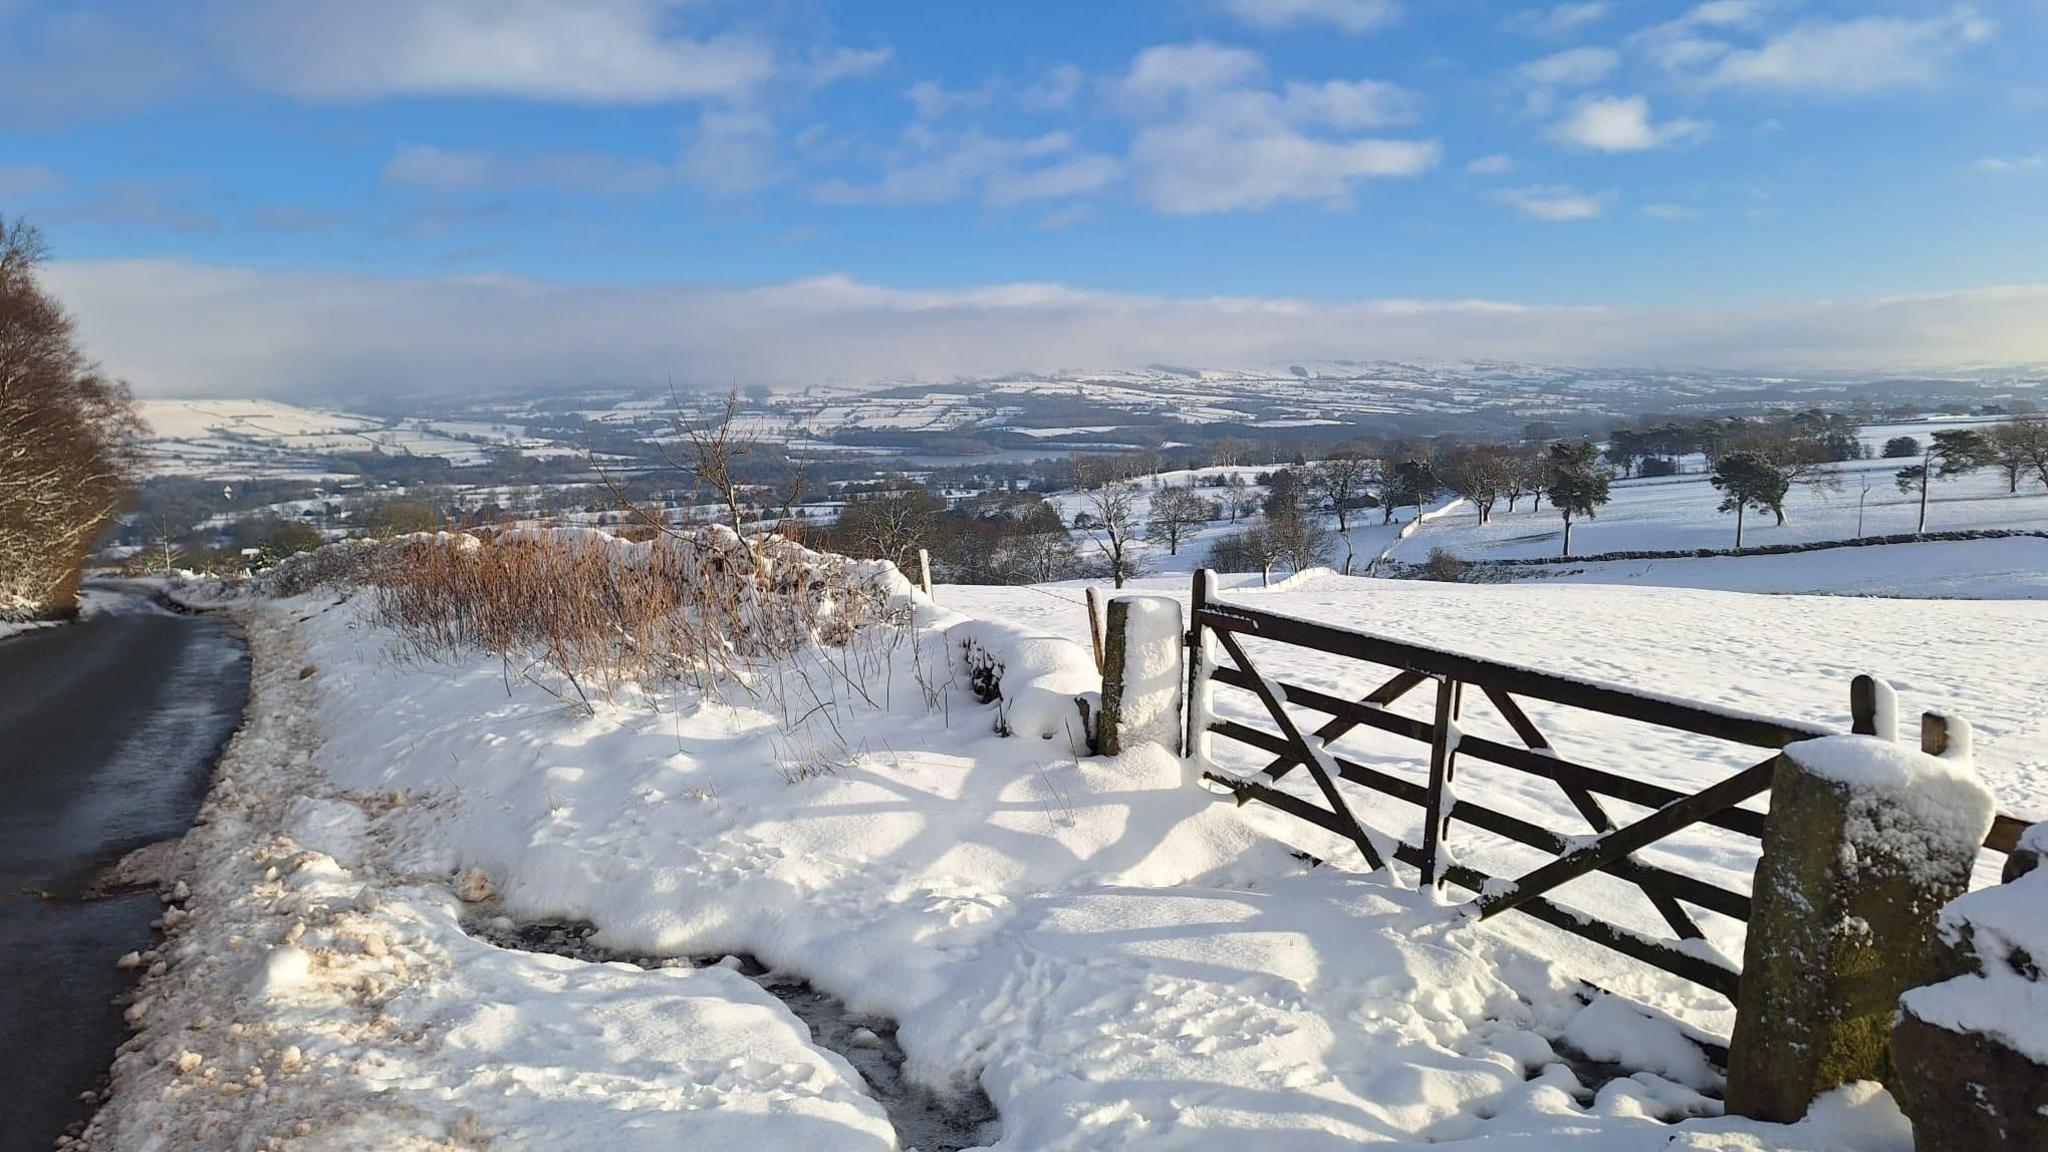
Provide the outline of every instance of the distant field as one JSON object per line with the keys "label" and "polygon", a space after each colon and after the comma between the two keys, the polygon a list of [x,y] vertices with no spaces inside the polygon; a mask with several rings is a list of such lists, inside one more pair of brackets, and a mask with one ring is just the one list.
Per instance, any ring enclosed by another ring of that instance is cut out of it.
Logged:
{"label": "distant field", "polygon": [[[1724,549],[1734,546],[1735,515],[1717,511],[1721,495],[1701,472],[1677,477],[1614,482],[1612,501],[1593,518],[1575,524],[1572,550],[1581,556],[1614,551]],[[1844,464],[1841,490],[1795,489],[1788,502],[1788,520],[1782,527],[1752,511],[1745,518],[1744,544],[1751,547],[1909,533],[1916,529],[1917,497],[1898,491],[1892,477],[1904,461],[1875,459]],[[1548,504],[1533,513],[1526,502],[1511,514],[1498,507],[1491,522],[1482,528],[1471,510],[1437,519],[1395,548],[1395,560],[1419,562],[1438,546],[1468,560],[1555,556],[1562,550],[1562,520]],[[2023,477],[2018,494],[2009,493],[2002,473],[1990,469],[1933,485],[1930,494],[1927,530],[1998,529],[2048,529],[2048,490],[2037,477]],[[1872,429],[1885,435],[1913,434],[1910,430]]]}

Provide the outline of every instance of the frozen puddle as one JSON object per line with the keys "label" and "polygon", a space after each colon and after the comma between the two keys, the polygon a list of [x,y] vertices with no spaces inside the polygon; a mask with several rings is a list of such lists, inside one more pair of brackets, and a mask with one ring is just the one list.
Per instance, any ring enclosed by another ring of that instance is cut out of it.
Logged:
{"label": "frozen puddle", "polygon": [[624,963],[643,968],[722,965],[744,974],[784,1003],[809,1028],[814,1043],[843,1057],[859,1072],[872,1096],[882,1105],[905,1152],[955,1152],[994,1143],[1000,1134],[997,1110],[977,1085],[960,1094],[943,1096],[903,1078],[904,1055],[891,1020],[851,1014],[844,1004],[796,978],[771,971],[748,955],[707,961],[701,958],[653,958],[617,953],[588,942],[596,928],[588,924],[537,924],[502,927],[489,923],[468,924],[471,934],[499,948],[556,955],[594,963]]}

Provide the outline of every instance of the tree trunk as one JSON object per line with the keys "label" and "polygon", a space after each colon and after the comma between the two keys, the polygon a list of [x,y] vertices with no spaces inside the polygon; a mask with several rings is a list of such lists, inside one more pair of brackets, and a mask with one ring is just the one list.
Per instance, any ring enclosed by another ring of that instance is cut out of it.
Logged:
{"label": "tree trunk", "polygon": [[1915,534],[1924,534],[1927,510],[1928,494],[1931,466],[1923,473],[1920,482],[1918,521]]}
{"label": "tree trunk", "polygon": [[1564,527],[1562,556],[1568,558],[1571,550],[1572,524],[1572,518],[1567,514],[1564,518]]}
{"label": "tree trunk", "polygon": [[1737,503],[1737,520],[1735,544],[1735,550],[1739,551],[1743,548],[1744,504]]}

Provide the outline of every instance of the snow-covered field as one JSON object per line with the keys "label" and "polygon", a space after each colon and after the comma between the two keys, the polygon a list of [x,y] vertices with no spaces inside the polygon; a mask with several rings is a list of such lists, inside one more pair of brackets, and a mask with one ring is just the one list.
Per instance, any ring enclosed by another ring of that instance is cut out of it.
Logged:
{"label": "snow-covered field", "polygon": [[142,445],[148,470],[155,475],[181,475],[224,480],[285,477],[316,479],[326,475],[319,458],[328,454],[369,452],[440,457],[459,467],[483,464],[490,446],[517,448],[534,455],[562,448],[548,441],[528,438],[521,426],[479,421],[444,421],[410,418],[391,424],[368,417],[255,399],[209,400],[147,400],[138,401],[139,412],[150,430]]}
{"label": "snow-covered field", "polygon": [[[1573,526],[1573,553],[1581,556],[1616,551],[1666,551],[1733,548],[1735,517],[1716,510],[1722,496],[1702,474],[1677,477],[1613,482],[1611,502]],[[1844,484],[1838,492],[1795,488],[1789,500],[1787,524],[1776,526],[1769,515],[1747,514],[1743,530],[1746,547],[1914,533],[1917,522],[1917,497],[1901,493],[1892,482],[1900,461],[1872,460],[1844,464]],[[1438,546],[1468,560],[1559,556],[1563,522],[1547,501],[1539,512],[1524,500],[1512,514],[1498,505],[1489,525],[1479,526],[1475,512],[1445,518],[1397,548],[1395,559],[1417,563]],[[1989,469],[1935,484],[1929,498],[1928,530],[2003,529],[2048,530],[2048,488],[2032,477],[2024,477],[2018,494],[2008,494],[2005,478]]]}
{"label": "snow-covered field", "polygon": [[1768,593],[1926,598],[2048,599],[2048,538],[2017,538],[1918,542],[1759,556],[1627,560],[1525,568],[1517,571],[1517,577],[1563,583],[1614,584]]}
{"label": "snow-covered field", "polygon": [[[1692,471],[1675,477],[1615,480],[1610,503],[1574,525],[1573,552],[1579,556],[1619,551],[1668,551],[1733,548],[1736,517],[1717,510],[1721,499],[1696,456],[1684,462]],[[1916,461],[1877,458],[1841,464],[1841,486],[1834,490],[1795,486],[1787,503],[1788,521],[1780,527],[1768,514],[1747,513],[1744,522],[1744,546],[1755,547],[1914,533],[1918,523],[1918,496],[1898,490],[1893,477],[1900,467]],[[1498,504],[1489,524],[1478,525],[1476,511],[1443,518],[1396,547],[1394,559],[1415,564],[1439,547],[1471,560],[1559,556],[1563,522],[1547,500],[1539,512],[1524,500],[1513,513]],[[1929,496],[1927,531],[1994,529],[2048,530],[2048,485],[2031,473],[2021,477],[2017,494],[2009,491],[2005,475],[1993,467],[1933,484]],[[1992,423],[1978,417],[1866,426],[1859,435],[1876,452],[1889,437],[1909,435],[1924,441],[1936,430],[1955,428],[1985,429]]]}
{"label": "snow-covered field", "polygon": [[[975,1081],[1001,1112],[994,1148],[1337,1148],[1482,1143],[1488,1148],[1909,1150],[1912,1140],[1888,1096],[1868,1085],[1839,1090],[1792,1128],[1718,1118],[1717,1077],[1671,1023],[1615,999],[1577,997],[1584,976],[1715,1032],[1726,1028],[1726,1004],[1509,916],[1474,930],[1422,895],[1352,871],[1308,830],[1208,793],[1180,761],[1153,747],[1106,759],[1076,756],[1061,702],[1092,679],[1079,586],[940,589],[917,646],[902,640],[859,679],[825,677],[836,734],[792,738],[783,708],[674,691],[622,697],[585,715],[484,659],[437,665],[402,660],[356,602],[321,595],[252,609],[256,702],[189,848],[193,893],[152,964],[98,1137],[106,1147],[476,1148],[891,1148],[897,1137],[847,1061],[820,1049],[780,1002],[726,966],[638,969],[505,951],[471,935],[490,924],[591,921],[598,944],[627,954],[703,958],[746,953],[899,1027],[910,1075],[944,1093]],[[1906,708],[1951,707],[1976,722],[1979,763],[2006,810],[2048,816],[2048,612],[2032,603],[1762,597],[1669,589],[1438,585],[1309,574],[1233,595],[1265,607],[1753,711],[1842,723],[1852,674],[1869,670],[1894,682]],[[1717,778],[1736,762],[1684,737],[1538,706],[1531,712],[1567,756],[1681,786]],[[975,704],[956,656],[969,633],[1035,686],[1008,714],[1019,735],[996,735],[996,706]],[[1463,788],[1564,831],[1576,826],[1562,798],[1471,764]],[[1746,848],[1706,835],[1659,847],[1658,862],[1740,885]],[[1370,671],[1277,656],[1290,680],[1362,692]],[[1342,747],[1365,762],[1413,776],[1417,749],[1357,738]],[[1595,1088],[1558,1059],[1563,1048],[1641,1070]],[[1480,866],[1506,864],[1513,849],[1460,833],[1453,846]],[[1619,894],[1587,881],[1559,895],[1628,918]],[[1339,864],[1310,870],[1285,850],[1298,844]],[[1358,801],[1389,832],[1412,817]],[[1739,951],[1738,925],[1714,923],[1713,944]],[[1180,575],[1133,589],[1185,596]]]}

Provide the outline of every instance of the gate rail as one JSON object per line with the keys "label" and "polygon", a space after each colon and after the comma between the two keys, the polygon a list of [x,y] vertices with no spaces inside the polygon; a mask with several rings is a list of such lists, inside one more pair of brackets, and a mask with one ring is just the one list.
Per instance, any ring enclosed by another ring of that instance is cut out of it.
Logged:
{"label": "gate rail", "polygon": [[[1466,907],[1480,920],[1515,910],[1735,999],[1741,970],[1708,949],[1685,947],[1553,902],[1545,894],[1595,871],[1635,884],[1682,942],[1705,938],[1687,905],[1748,922],[1751,895],[1634,858],[1634,852],[1699,823],[1761,840],[1766,814],[1739,805],[1770,790],[1777,750],[1798,741],[1838,734],[1828,727],[1734,711],[1422,646],[1212,599],[1213,575],[1196,572],[1188,642],[1190,701],[1203,699],[1204,679],[1257,695],[1278,732],[1188,709],[1190,752],[1203,731],[1267,752],[1273,759],[1252,778],[1205,771],[1204,778],[1233,791],[1240,805],[1254,799],[1351,841],[1373,871],[1396,859],[1417,869],[1425,886],[1455,885],[1477,894]],[[1772,756],[1696,792],[1685,792],[1560,758],[1517,700],[1518,695],[1774,752]],[[1591,828],[1591,838],[1567,836],[1456,793],[1457,762],[1467,757],[1553,781]],[[1245,651],[1243,635],[1388,667],[1395,674],[1359,699],[1348,699],[1265,675]],[[1454,819],[1552,855],[1555,859],[1519,877],[1503,879],[1454,861],[1445,849]],[[1428,744],[1428,784],[1422,786],[1333,753],[1327,745],[1361,727]],[[1423,808],[1423,844],[1409,844],[1359,822],[1336,786],[1340,779]],[[1478,689],[1521,742],[1521,747],[1461,732],[1458,723],[1467,686]],[[1853,732],[1876,733],[1877,684],[1860,676],[1852,687]],[[1429,681],[1435,684],[1433,720],[1425,723],[1387,708]],[[1297,767],[1307,768],[1328,808],[1273,786]],[[1984,847],[2009,854],[2026,823],[2000,813]],[[1629,824],[1616,824],[1601,796],[1652,810]],[[1289,704],[1330,717],[1311,733],[1304,733],[1288,709]],[[1209,666],[1206,639],[1210,634],[1234,664]]]}

